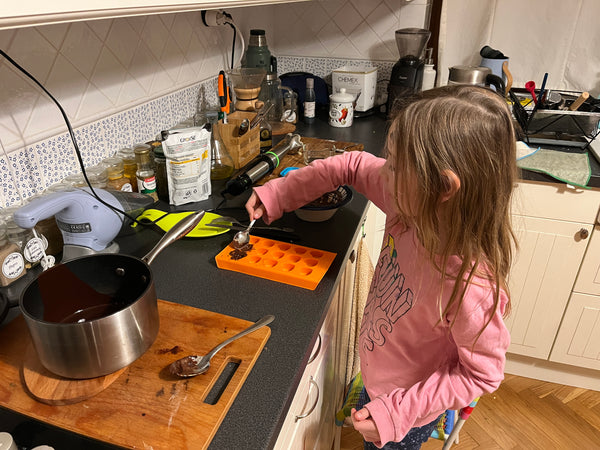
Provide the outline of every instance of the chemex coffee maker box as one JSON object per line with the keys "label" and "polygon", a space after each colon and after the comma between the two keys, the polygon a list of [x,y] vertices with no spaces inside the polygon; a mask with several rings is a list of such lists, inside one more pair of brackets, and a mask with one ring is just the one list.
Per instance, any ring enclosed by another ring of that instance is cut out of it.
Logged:
{"label": "chemex coffee maker box", "polygon": [[374,107],[376,94],[377,76],[377,67],[363,65],[358,66],[344,66],[334,70],[332,73],[332,88],[333,94],[339,93],[341,88],[345,89],[347,93],[357,96],[355,110],[358,111],[366,111]]}

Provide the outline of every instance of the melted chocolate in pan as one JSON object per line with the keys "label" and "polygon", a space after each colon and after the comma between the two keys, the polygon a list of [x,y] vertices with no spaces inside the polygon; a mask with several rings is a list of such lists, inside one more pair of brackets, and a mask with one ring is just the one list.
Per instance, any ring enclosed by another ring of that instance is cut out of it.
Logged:
{"label": "melted chocolate in pan", "polygon": [[[121,260],[111,265],[86,263],[78,266],[74,260],[73,264],[60,264],[48,271],[43,273],[38,277],[36,289],[28,289],[27,299],[24,303],[26,310],[37,319],[57,323],[75,323],[88,321],[105,317],[123,309],[137,300],[143,293],[148,285],[148,279],[144,274],[140,274],[139,267],[127,267],[123,270],[119,270]],[[134,262],[143,265],[140,260]],[[35,303],[41,303],[41,309]]]}

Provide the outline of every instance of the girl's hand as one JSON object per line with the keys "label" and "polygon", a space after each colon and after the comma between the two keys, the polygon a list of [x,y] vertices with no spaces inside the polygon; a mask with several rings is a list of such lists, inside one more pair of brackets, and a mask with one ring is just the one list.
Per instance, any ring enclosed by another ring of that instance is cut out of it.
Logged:
{"label": "girl's hand", "polygon": [[255,191],[253,191],[250,197],[246,203],[245,207],[249,214],[250,220],[258,219],[262,217],[265,213],[265,208]]}
{"label": "girl's hand", "polygon": [[352,408],[351,415],[353,426],[357,431],[361,433],[365,441],[369,442],[378,443],[380,442],[380,437],[375,422],[370,417],[370,413],[367,408],[363,408],[357,411],[356,409]]}

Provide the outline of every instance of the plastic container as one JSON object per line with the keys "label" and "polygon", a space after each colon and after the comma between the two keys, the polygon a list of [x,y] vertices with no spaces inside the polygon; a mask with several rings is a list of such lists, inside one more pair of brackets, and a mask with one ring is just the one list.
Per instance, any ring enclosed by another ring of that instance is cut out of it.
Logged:
{"label": "plastic container", "polygon": [[264,238],[250,235],[250,242],[252,247],[243,258],[234,259],[231,254],[236,249],[230,244],[215,257],[217,267],[304,288],[314,290],[321,280],[336,257],[335,253]]}

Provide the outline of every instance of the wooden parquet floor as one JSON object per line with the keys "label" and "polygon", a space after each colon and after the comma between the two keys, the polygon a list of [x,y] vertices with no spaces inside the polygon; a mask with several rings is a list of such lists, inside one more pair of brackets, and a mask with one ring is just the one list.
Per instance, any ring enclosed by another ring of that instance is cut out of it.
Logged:
{"label": "wooden parquet floor", "polygon": [[[483,396],[460,432],[460,443],[452,446],[452,450],[492,450],[496,449],[553,450],[600,450],[600,392],[567,386],[506,374],[505,380],[495,393]],[[363,450],[362,437],[351,428],[342,428],[341,450]],[[442,441],[431,439],[422,446],[422,450],[441,450]]]}

